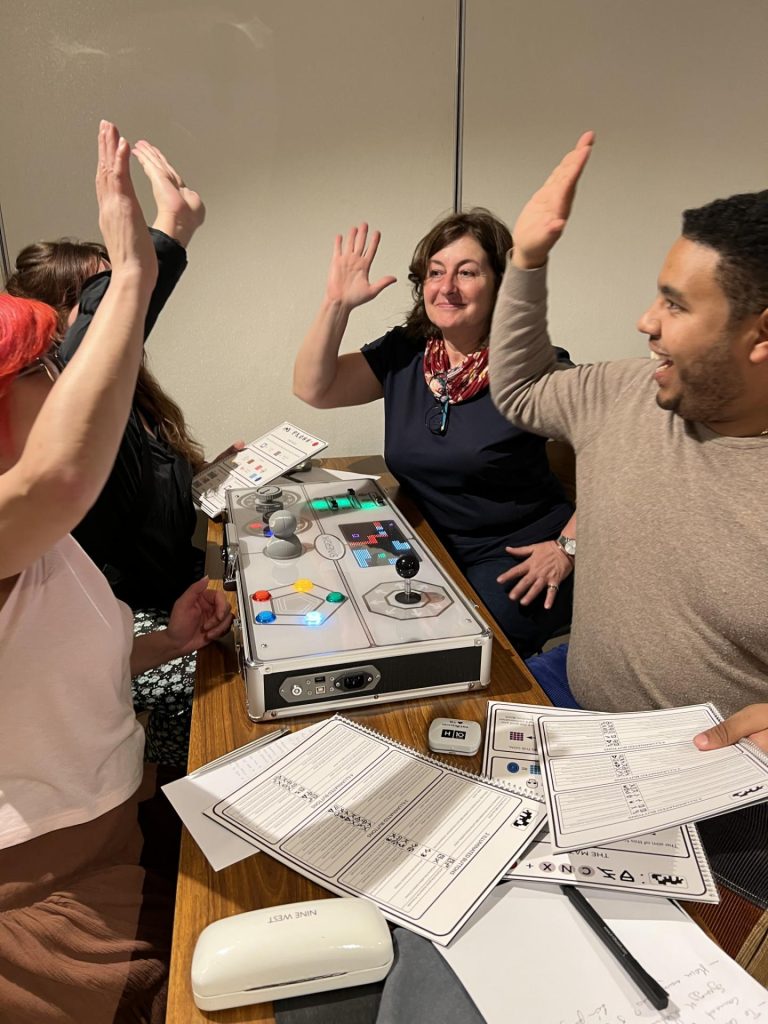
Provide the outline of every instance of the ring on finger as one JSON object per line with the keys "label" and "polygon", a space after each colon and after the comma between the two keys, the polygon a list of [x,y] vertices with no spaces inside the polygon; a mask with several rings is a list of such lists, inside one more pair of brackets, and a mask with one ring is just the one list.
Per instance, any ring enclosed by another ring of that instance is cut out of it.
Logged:
{"label": "ring on finger", "polygon": [[559,586],[556,584],[552,583],[548,584],[546,589],[550,590],[557,591],[559,590]]}

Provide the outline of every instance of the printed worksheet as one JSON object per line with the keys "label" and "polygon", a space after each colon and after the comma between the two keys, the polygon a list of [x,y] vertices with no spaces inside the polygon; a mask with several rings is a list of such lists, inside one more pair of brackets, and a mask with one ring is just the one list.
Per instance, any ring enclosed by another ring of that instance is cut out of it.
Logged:
{"label": "printed worksheet", "polygon": [[250,443],[243,449],[206,467],[192,480],[192,491],[194,502],[212,519],[222,514],[226,504],[226,491],[233,488],[260,487],[277,478],[307,459],[317,455],[327,447],[327,442],[313,436],[288,422],[284,422]]}
{"label": "printed worksheet", "polygon": [[615,715],[586,714],[541,716],[535,723],[542,766],[553,847],[558,852],[608,844],[676,825],[721,814],[768,799],[768,756],[746,740],[715,751],[699,751],[692,742],[695,735],[722,720],[711,703],[686,707]]}
{"label": "printed worksheet", "polygon": [[504,784],[469,774],[416,752],[340,716],[335,716],[228,798],[215,803],[206,813],[262,850],[337,894],[365,897],[377,904],[387,918],[440,944],[448,943],[545,823],[542,796],[529,796]]}
{"label": "printed worksheet", "polygon": [[[688,824],[628,839],[622,842],[563,853],[554,853],[547,833],[543,832],[507,874],[507,878],[556,883],[588,885],[613,891],[641,892],[703,902],[719,903],[719,894],[695,825]],[[543,785],[536,744],[535,720],[542,716],[586,713],[550,707],[489,701],[485,739],[483,773],[497,778],[518,780],[532,791],[542,792]]]}

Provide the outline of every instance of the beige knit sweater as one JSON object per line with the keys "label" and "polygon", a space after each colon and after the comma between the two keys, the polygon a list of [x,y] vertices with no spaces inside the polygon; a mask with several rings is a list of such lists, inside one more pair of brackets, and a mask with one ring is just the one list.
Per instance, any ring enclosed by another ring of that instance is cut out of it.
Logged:
{"label": "beige knit sweater", "polygon": [[569,680],[575,697],[586,709],[629,711],[712,700],[725,715],[768,696],[768,437],[725,438],[656,406],[652,360],[635,359],[580,366],[557,373],[546,325],[546,270],[521,271],[509,264],[497,301],[490,338],[490,391],[500,411],[519,428],[570,442],[577,455],[578,544],[573,625],[568,661]]}

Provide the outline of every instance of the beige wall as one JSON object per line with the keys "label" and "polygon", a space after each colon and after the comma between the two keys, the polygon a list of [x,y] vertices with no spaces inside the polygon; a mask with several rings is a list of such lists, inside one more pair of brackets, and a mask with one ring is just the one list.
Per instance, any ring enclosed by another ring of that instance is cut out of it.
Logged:
{"label": "beige wall", "polygon": [[[353,315],[346,344],[351,349],[399,322],[410,301],[405,274],[414,243],[451,204],[455,35],[455,0],[145,0],[37,0],[29,5],[3,5],[0,70],[5,126],[0,161],[0,195],[11,252],[30,240],[67,233],[91,238],[97,230],[92,190],[95,128],[100,116],[113,117],[130,138],[145,136],[163,147],[208,202],[209,220],[190,249],[191,265],[151,341],[152,364],[210,453],[289,417],[330,440],[332,453],[381,450],[380,407],[315,413],[289,394],[292,356],[320,299],[333,235],[363,217],[384,230],[378,272],[398,274],[399,284]],[[552,261],[553,335],[580,361],[644,352],[633,322],[653,293],[658,265],[678,229],[680,209],[722,194],[763,187],[768,165],[764,44],[768,34],[768,4],[760,0],[468,0],[464,183],[464,204],[483,203],[508,220],[583,126],[596,128],[599,142],[569,230]]]}
{"label": "beige wall", "polygon": [[321,298],[334,235],[364,218],[383,230],[378,272],[398,275],[398,284],[352,316],[346,344],[350,349],[383,334],[409,308],[407,265],[415,242],[426,227],[451,206],[455,48],[454,0],[285,0],[281,4],[249,0],[39,0],[3,10],[0,74],[6,117],[0,165],[0,195],[11,253],[30,241],[67,233],[91,238],[97,231],[92,186],[98,118],[113,118],[128,138],[146,137],[160,145],[207,201],[208,220],[190,248],[190,266],[150,341],[151,366],[184,408],[188,420],[211,455],[239,436],[249,439],[288,417],[331,441],[331,453],[381,451],[381,406],[319,413],[300,403],[289,392],[293,356]]}
{"label": "beige wall", "polygon": [[517,210],[583,129],[596,129],[597,145],[579,191],[571,224],[551,259],[551,337],[569,348],[575,361],[584,362],[647,353],[647,348],[634,323],[654,296],[656,277],[666,250],[679,232],[681,210],[721,196],[768,186],[768,73],[766,66],[768,3],[759,0],[521,0],[468,0],[464,202],[486,204],[503,218],[513,220]]}

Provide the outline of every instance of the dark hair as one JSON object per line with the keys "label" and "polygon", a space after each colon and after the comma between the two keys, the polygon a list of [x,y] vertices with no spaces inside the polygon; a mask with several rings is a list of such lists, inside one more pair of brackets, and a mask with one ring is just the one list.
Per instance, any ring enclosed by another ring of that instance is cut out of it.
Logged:
{"label": "dark hair", "polygon": [[756,193],[740,194],[717,200],[699,208],[684,211],[682,235],[687,239],[714,249],[719,255],[716,277],[730,304],[732,323],[768,308],[768,190]]}
{"label": "dark hair", "polygon": [[10,295],[42,301],[56,309],[59,317],[59,329],[63,334],[70,310],[77,305],[83,284],[91,276],[97,272],[101,261],[108,262],[107,249],[99,243],[83,243],[73,239],[63,238],[53,242],[32,243],[21,250],[16,259],[14,272],[6,280],[5,289]]}
{"label": "dark hair", "polygon": [[[70,311],[78,304],[82,288],[86,281],[98,271],[100,263],[109,261],[107,249],[99,243],[64,238],[51,242],[32,243],[21,250],[16,259],[15,269],[6,282],[6,291],[13,296],[39,300],[53,307],[57,312],[59,339],[65,334]],[[198,471],[204,463],[204,451],[188,431],[180,407],[161,387],[143,362],[139,370],[134,400],[139,410],[149,422],[156,426],[161,437]]]}
{"label": "dark hair", "polygon": [[485,208],[475,207],[468,211],[451,214],[437,223],[417,245],[409,269],[414,305],[406,318],[406,330],[415,341],[431,336],[440,336],[440,331],[431,323],[426,314],[423,297],[423,284],[426,277],[429,261],[434,254],[459,239],[468,236],[474,238],[485,252],[493,272],[497,291],[505,270],[507,252],[512,248],[512,236],[506,225]]}

